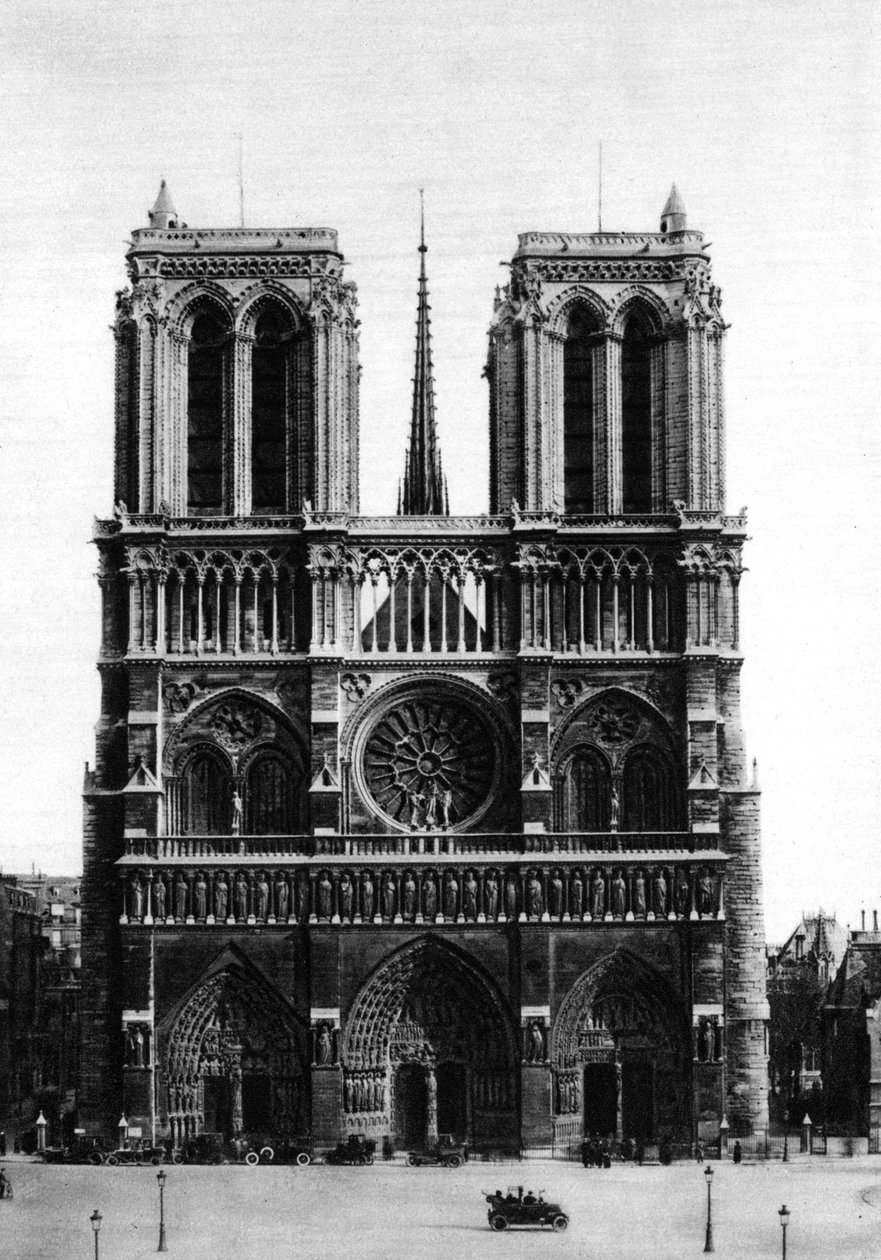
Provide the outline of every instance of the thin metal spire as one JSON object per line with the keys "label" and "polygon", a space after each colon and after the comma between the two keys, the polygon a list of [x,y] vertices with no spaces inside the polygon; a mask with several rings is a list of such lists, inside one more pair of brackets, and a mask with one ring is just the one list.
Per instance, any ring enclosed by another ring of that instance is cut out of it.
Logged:
{"label": "thin metal spire", "polygon": [[420,266],[418,290],[416,353],[410,435],[405,460],[405,467],[399,515],[443,515],[448,513],[448,501],[445,478],[442,471],[436,429],[433,371],[427,281],[425,259],[427,248],[425,243],[424,192],[420,188]]}

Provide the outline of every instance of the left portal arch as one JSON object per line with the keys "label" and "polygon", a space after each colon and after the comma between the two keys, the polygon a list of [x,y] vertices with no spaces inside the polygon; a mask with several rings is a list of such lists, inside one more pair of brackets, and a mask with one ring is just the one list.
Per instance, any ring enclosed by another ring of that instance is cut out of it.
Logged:
{"label": "left portal arch", "polygon": [[281,993],[243,959],[230,956],[191,989],[158,1032],[165,1041],[163,1063],[169,1136],[178,1148],[203,1131],[220,1132],[227,1141],[249,1136],[285,1138],[304,1133],[308,1127],[308,1082],[305,1028]]}
{"label": "left portal arch", "polygon": [[492,979],[463,952],[446,943],[424,937],[405,946],[379,966],[356,997],[346,1027],[343,1045],[345,1131],[379,1137],[390,1136],[399,1147],[419,1147],[447,1132],[474,1147],[516,1149],[518,1144],[517,1072],[519,1048],[509,1007]]}

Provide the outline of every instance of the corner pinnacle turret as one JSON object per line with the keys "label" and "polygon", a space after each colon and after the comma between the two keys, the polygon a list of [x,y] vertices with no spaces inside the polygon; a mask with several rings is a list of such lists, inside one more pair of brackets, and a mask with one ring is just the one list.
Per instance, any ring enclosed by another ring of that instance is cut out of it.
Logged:
{"label": "corner pinnacle turret", "polygon": [[148,213],[151,228],[162,230],[173,229],[178,226],[178,216],[164,178],[162,179],[157,197],[153,207]]}
{"label": "corner pinnacle turret", "polygon": [[449,512],[447,489],[437,440],[434,395],[433,367],[431,355],[430,323],[425,260],[424,207],[421,212],[420,253],[420,270],[418,294],[416,353],[410,436],[405,458],[405,470],[399,493],[398,515],[443,515]]}
{"label": "corner pinnacle turret", "polygon": [[674,181],[671,187],[670,193],[661,214],[660,231],[664,234],[686,230],[687,218],[685,205]]}

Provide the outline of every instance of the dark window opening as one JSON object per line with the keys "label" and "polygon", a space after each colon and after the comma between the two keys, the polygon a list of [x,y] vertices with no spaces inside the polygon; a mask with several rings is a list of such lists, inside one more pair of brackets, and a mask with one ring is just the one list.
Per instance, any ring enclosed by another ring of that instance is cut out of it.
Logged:
{"label": "dark window opening", "polygon": [[651,512],[652,508],[651,361],[651,347],[646,329],[641,320],[631,319],[625,328],[622,349],[622,451],[623,509],[625,513]]}
{"label": "dark window opening", "polygon": [[587,312],[576,309],[570,318],[563,350],[564,404],[563,428],[564,468],[564,509],[566,513],[592,513],[594,509],[593,482],[594,462],[593,354],[592,339],[593,329]]}
{"label": "dark window opening", "polygon": [[184,781],[184,815],[187,833],[191,835],[207,835],[228,834],[230,827],[231,784],[229,773],[216,756],[206,752],[193,758],[186,769]]}
{"label": "dark window opening", "polygon": [[194,321],[191,333],[188,370],[188,510],[219,510],[222,506],[222,462],[225,364],[226,360],[226,335],[220,323],[210,315],[200,315]]}
{"label": "dark window opening", "polygon": [[651,748],[635,749],[625,763],[623,775],[623,830],[630,832],[663,831],[675,828],[676,824],[675,798],[670,769],[664,760]]}
{"label": "dark window opening", "polygon": [[255,835],[292,834],[296,831],[294,814],[295,784],[291,769],[277,754],[267,753],[259,757],[252,765],[247,775],[245,799],[246,821],[245,834]]}
{"label": "dark window opening", "polygon": [[285,448],[287,401],[287,368],[288,348],[284,340],[281,322],[273,312],[265,312],[257,321],[252,358],[252,512],[282,511],[286,501]]}
{"label": "dark window opening", "polygon": [[610,823],[611,781],[608,764],[602,754],[590,747],[576,752],[566,766],[561,787],[560,817],[559,826],[563,832],[608,832]]}

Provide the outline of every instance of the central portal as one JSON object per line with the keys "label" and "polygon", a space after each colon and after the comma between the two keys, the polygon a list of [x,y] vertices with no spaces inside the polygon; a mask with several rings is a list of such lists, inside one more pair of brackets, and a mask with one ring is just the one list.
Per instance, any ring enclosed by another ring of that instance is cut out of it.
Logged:
{"label": "central portal", "polygon": [[395,1069],[394,1086],[394,1121],[396,1145],[400,1148],[420,1148],[426,1144],[428,1131],[428,1080],[425,1068],[418,1064],[401,1064]]}
{"label": "central portal", "polygon": [[617,1131],[618,1096],[616,1069],[614,1062],[588,1064],[584,1070],[584,1132],[588,1135],[614,1135]]}

